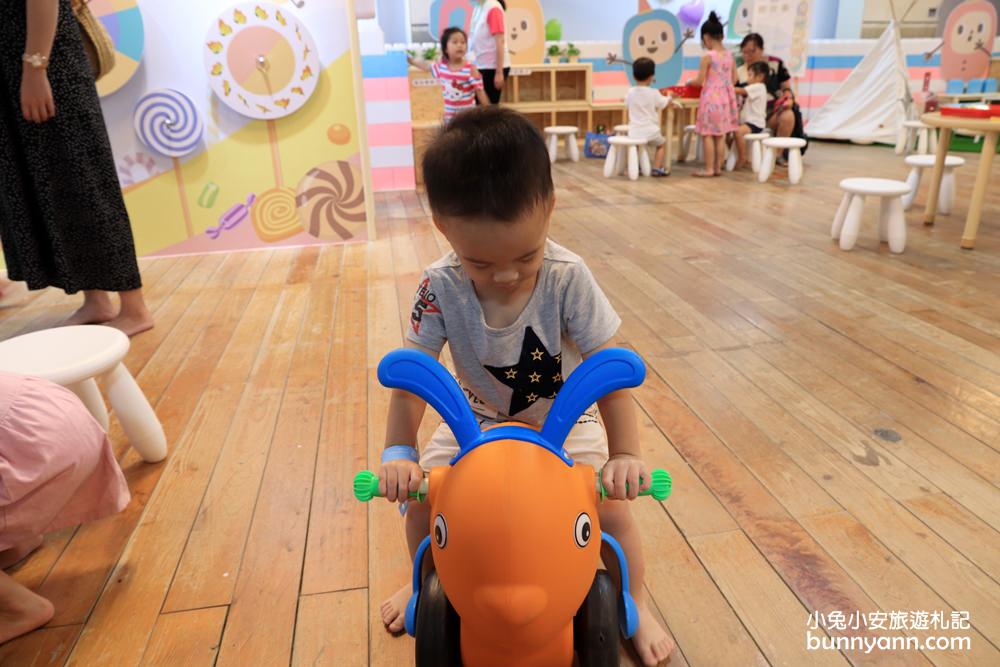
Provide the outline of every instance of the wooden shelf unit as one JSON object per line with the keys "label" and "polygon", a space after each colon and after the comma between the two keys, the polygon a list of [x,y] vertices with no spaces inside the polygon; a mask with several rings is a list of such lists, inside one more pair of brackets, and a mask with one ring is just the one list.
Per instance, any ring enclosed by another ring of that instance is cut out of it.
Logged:
{"label": "wooden shelf unit", "polygon": [[[546,126],[568,125],[580,127],[579,139],[598,125],[605,125],[609,133],[615,125],[627,122],[627,113],[624,103],[593,103],[593,69],[590,63],[546,63],[512,68],[500,102],[523,114],[541,130]],[[417,184],[422,186],[421,160],[426,147],[438,130],[443,116],[443,103],[440,87],[430,74],[412,67],[409,72],[414,152]]]}

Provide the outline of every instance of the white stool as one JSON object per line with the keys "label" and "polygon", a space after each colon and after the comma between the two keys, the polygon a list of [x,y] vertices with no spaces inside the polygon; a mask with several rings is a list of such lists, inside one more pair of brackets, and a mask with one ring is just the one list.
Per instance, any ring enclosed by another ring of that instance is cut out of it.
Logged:
{"label": "white stool", "polygon": [[764,153],[758,177],[759,182],[763,183],[767,181],[773,172],[778,152],[786,149],[789,151],[788,168],[789,182],[794,185],[800,182],[803,170],[801,149],[806,146],[806,140],[799,138],[779,138],[763,138]]}
{"label": "white stool", "polygon": [[614,135],[619,136],[627,136],[629,131],[629,124],[618,124],[620,125],[615,125],[613,129]]}
{"label": "white stool", "polygon": [[[965,160],[960,157],[950,155],[946,156],[937,209],[939,213],[950,214],[954,201],[955,195],[955,179],[954,170],[964,165]],[[913,155],[905,158],[906,165],[910,166],[911,170],[907,178],[907,184],[911,187],[911,191],[903,197],[904,210],[909,210],[912,206],[919,188],[922,172],[926,168],[933,168],[937,157],[931,153],[927,155]]]}
{"label": "white stool", "polygon": [[850,250],[855,244],[859,231],[865,196],[876,196],[882,198],[878,225],[879,241],[888,241],[890,251],[894,253],[902,253],[905,247],[906,237],[906,227],[902,199],[910,190],[910,186],[905,182],[887,179],[869,178],[849,178],[841,181],[839,185],[846,193],[836,213],[831,230],[832,239],[838,239],[842,250]]}
{"label": "white stool", "polygon": [[646,149],[647,141],[642,139],[636,139],[625,136],[615,136],[609,138],[609,151],[605,161],[604,170],[604,176],[608,178],[621,173],[627,165],[628,176],[632,180],[637,180],[640,170],[644,176],[649,176],[652,172],[648,153]]}
{"label": "white stool", "polygon": [[937,134],[936,130],[918,120],[908,120],[903,122],[899,137],[895,149],[896,154],[910,153],[914,143],[916,137],[916,153],[921,154],[935,154],[937,149]]}
{"label": "white stool", "polygon": [[761,142],[771,136],[770,133],[766,132],[747,134],[745,137],[751,157],[751,165],[753,173],[759,173],[762,161],[762,152]]}
{"label": "white stool", "polygon": [[690,158],[690,148],[692,137],[695,137],[695,158],[698,159],[702,155],[701,136],[697,134],[695,125],[685,125],[682,137],[682,145],[680,154],[678,157],[678,162],[687,162]]}
{"label": "white stool", "polygon": [[554,163],[557,158],[559,138],[564,136],[567,153],[570,160],[574,162],[579,162],[579,149],[577,143],[578,126],[551,126],[543,129],[548,138],[548,149],[551,163]]}
{"label": "white stool", "polygon": [[129,337],[117,329],[104,326],[69,326],[30,333],[0,342],[0,370],[21,375],[40,377],[65,387],[74,392],[104,429],[108,430],[108,414],[95,379],[101,376],[112,408],[115,412],[130,443],[146,462],[161,461],[167,455],[167,444],[163,429],[151,406],[122,361],[130,347]]}

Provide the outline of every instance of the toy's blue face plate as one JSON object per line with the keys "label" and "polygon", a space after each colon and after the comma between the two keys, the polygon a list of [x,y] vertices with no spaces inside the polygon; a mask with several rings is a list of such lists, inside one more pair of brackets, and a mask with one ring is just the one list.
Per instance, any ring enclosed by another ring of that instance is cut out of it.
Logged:
{"label": "toy's blue face plate", "polygon": [[[681,78],[683,55],[678,48],[682,35],[679,21],[673,14],[665,10],[654,10],[631,17],[625,25],[623,36],[623,49],[624,59],[630,62],[642,57],[649,57],[656,64],[654,87],[661,88],[676,85]],[[636,85],[631,66],[626,65],[626,70],[631,84]]]}
{"label": "toy's blue face plate", "polygon": [[727,36],[731,39],[741,39],[751,31],[751,20],[753,9],[753,0],[736,0],[733,4],[731,10],[729,20],[727,24]]}

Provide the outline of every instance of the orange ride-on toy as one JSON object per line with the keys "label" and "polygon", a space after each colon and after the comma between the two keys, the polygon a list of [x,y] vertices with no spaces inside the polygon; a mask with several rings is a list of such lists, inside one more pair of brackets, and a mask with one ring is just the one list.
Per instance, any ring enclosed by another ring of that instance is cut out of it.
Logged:
{"label": "orange ride-on toy", "polygon": [[[416,350],[397,350],[383,358],[377,373],[384,386],[403,389],[422,397],[439,412],[453,430],[461,449],[448,465],[432,469],[413,499],[431,504],[429,535],[419,546],[413,568],[413,594],[406,612],[406,629],[416,640],[417,667],[464,665],[468,667],[570,667],[575,651],[582,667],[618,665],[618,633],[630,638],[638,626],[637,610],[629,591],[628,567],[620,545],[598,526],[598,505],[605,495],[599,477],[591,466],[575,465],[561,445],[580,415],[598,399],[613,391],[642,384],[646,367],[636,353],[611,348],[595,354],[580,365],[561,388],[540,431],[518,424],[505,424],[481,431],[462,390],[448,371],[430,356]],[[601,542],[611,546],[621,569],[620,587],[599,566]],[[364,502],[378,494],[377,475],[366,471],[355,477],[354,492]],[[644,493],[662,501],[670,494],[671,480],[666,470],[652,472],[652,488]],[[430,548],[435,569],[421,580],[423,559]]]}

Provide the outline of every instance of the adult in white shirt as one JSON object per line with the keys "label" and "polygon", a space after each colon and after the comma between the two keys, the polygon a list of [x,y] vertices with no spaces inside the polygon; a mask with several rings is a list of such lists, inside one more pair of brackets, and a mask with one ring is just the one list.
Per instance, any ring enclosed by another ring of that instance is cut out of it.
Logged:
{"label": "adult in white shirt", "polygon": [[471,60],[482,74],[486,94],[492,104],[499,103],[502,89],[510,68],[510,58],[506,43],[505,12],[506,6],[504,0],[472,0],[475,7],[471,22],[469,43],[472,54]]}

